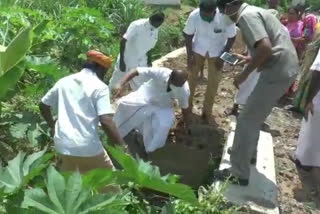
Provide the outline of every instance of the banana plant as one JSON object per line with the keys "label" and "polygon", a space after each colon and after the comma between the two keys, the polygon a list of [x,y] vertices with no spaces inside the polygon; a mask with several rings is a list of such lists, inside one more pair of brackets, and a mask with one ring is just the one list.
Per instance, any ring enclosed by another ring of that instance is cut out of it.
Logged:
{"label": "banana plant", "polygon": [[[24,69],[20,62],[22,61],[29,50],[32,44],[32,31],[31,27],[27,27],[18,34],[10,43],[7,47],[0,45],[0,117],[1,115],[1,102],[4,101],[7,94],[10,90],[12,90],[23,74],[24,73]],[[4,43],[5,45],[5,40]]]}

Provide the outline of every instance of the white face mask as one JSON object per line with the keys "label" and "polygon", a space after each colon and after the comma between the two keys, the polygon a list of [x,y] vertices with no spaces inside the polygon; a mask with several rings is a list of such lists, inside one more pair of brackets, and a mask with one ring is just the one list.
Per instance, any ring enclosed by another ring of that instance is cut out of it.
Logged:
{"label": "white face mask", "polygon": [[231,16],[238,15],[239,10],[236,11],[230,14],[227,14],[226,12],[228,5],[230,5],[235,2],[239,0],[235,0],[233,1],[229,3],[228,3],[224,9],[224,14],[229,17]]}

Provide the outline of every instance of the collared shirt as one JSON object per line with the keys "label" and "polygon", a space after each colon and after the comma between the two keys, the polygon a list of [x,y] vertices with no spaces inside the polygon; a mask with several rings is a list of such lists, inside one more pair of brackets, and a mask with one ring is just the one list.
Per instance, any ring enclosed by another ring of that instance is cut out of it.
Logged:
{"label": "collared shirt", "polygon": [[103,147],[97,133],[97,129],[99,121],[99,116],[113,113],[110,103],[108,86],[99,79],[95,73],[88,69],[84,69],[80,72],[63,78],[56,83],[53,88],[48,91],[46,95],[42,98],[42,102],[47,105],[56,108],[58,113],[58,118],[55,129],[54,141],[57,152],[61,154],[75,156],[95,156],[101,154],[103,151]]}
{"label": "collared shirt", "polygon": [[124,53],[124,57],[125,63],[129,66],[131,66],[131,64],[135,64],[140,61],[142,60],[140,59],[146,58],[146,56],[147,52],[151,50],[155,45],[157,41],[158,37],[158,29],[154,27],[150,24],[149,19],[140,19],[131,23],[128,28],[126,32],[123,36],[123,38],[127,40],[125,49]]}
{"label": "collared shirt", "polygon": [[267,10],[246,4],[244,4],[239,8],[238,24],[243,36],[244,41],[248,47],[253,57],[256,55],[256,49],[255,44],[265,38],[269,38],[272,45],[272,55],[264,65],[258,68],[261,73],[260,79],[264,80],[268,82],[273,82],[285,80],[291,78],[297,74],[300,68],[297,55],[289,34],[277,18]]}
{"label": "collared shirt", "polygon": [[141,97],[139,98],[144,100],[144,103],[153,105],[161,107],[170,108],[174,106],[175,99],[177,100],[181,108],[188,108],[188,101],[190,93],[189,86],[187,82],[181,87],[177,87],[170,84],[170,90],[168,90],[168,81],[173,70],[167,68],[161,67],[138,67],[137,70],[139,75],[146,77],[151,79],[149,81],[144,83],[135,93]]}
{"label": "collared shirt", "polygon": [[200,9],[198,8],[191,13],[187,21],[184,31],[187,35],[194,35],[193,42],[193,51],[203,56],[209,53],[209,57],[217,57],[221,55],[224,49],[227,42],[228,38],[232,38],[236,36],[236,29],[235,24],[230,21],[228,17],[220,13],[218,9],[216,10],[216,14],[213,19],[210,23],[203,20],[200,16]]}

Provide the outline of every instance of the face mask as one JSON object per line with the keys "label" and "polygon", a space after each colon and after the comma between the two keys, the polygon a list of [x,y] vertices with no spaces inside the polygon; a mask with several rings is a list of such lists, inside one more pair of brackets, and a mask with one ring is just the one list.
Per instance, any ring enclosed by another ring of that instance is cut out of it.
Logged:
{"label": "face mask", "polygon": [[200,15],[203,21],[209,22],[210,23],[213,19],[213,17],[202,16]]}

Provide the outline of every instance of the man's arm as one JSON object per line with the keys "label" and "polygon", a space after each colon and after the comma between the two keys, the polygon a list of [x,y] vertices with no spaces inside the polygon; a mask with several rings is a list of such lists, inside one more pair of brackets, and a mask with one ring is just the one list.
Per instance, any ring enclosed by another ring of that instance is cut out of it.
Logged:
{"label": "man's arm", "polygon": [[125,75],[125,77],[121,80],[119,84],[121,88],[122,87],[124,86],[135,77],[139,75],[138,71],[136,70],[138,69],[132,69],[129,73]]}
{"label": "man's arm", "polygon": [[120,42],[120,70],[124,72],[125,72],[126,68],[126,65],[124,59],[124,53],[126,45],[127,40],[124,38],[122,38]]}
{"label": "man's arm", "polygon": [[245,72],[251,73],[251,72],[267,63],[272,54],[272,46],[271,42],[269,38],[264,38],[256,43],[255,46],[256,51],[254,52],[258,53],[253,57],[252,56],[251,60],[246,69]]}
{"label": "man's arm", "polygon": [[188,63],[188,67],[191,68],[193,61],[193,56],[192,43],[194,35],[189,35],[185,33],[183,33],[185,39],[186,47],[187,57]]}
{"label": "man's arm", "polygon": [[139,75],[139,74],[137,70],[138,69],[132,69],[129,73],[125,75],[123,79],[116,85],[113,91],[113,94],[115,98],[117,98],[121,96],[123,87],[130,81],[135,77]]}
{"label": "man's arm", "polygon": [[238,89],[239,87],[239,85],[245,81],[248,77],[255,69],[260,67],[264,65],[272,55],[272,46],[270,41],[269,38],[263,38],[263,39],[257,42],[256,43],[255,45],[257,54],[251,59],[248,65],[243,72],[241,72],[235,79],[234,84]]}
{"label": "man's arm", "polygon": [[40,112],[43,117],[48,125],[48,126],[51,130],[51,134],[53,138],[54,135],[55,125],[55,122],[52,115],[51,108],[51,107],[41,102],[40,102],[39,106]]}
{"label": "man's arm", "polygon": [[107,136],[111,139],[111,143],[114,145],[117,145],[122,146],[126,148],[126,146],[117,129],[112,119],[112,116],[107,114],[99,116],[99,119],[102,127]]}

